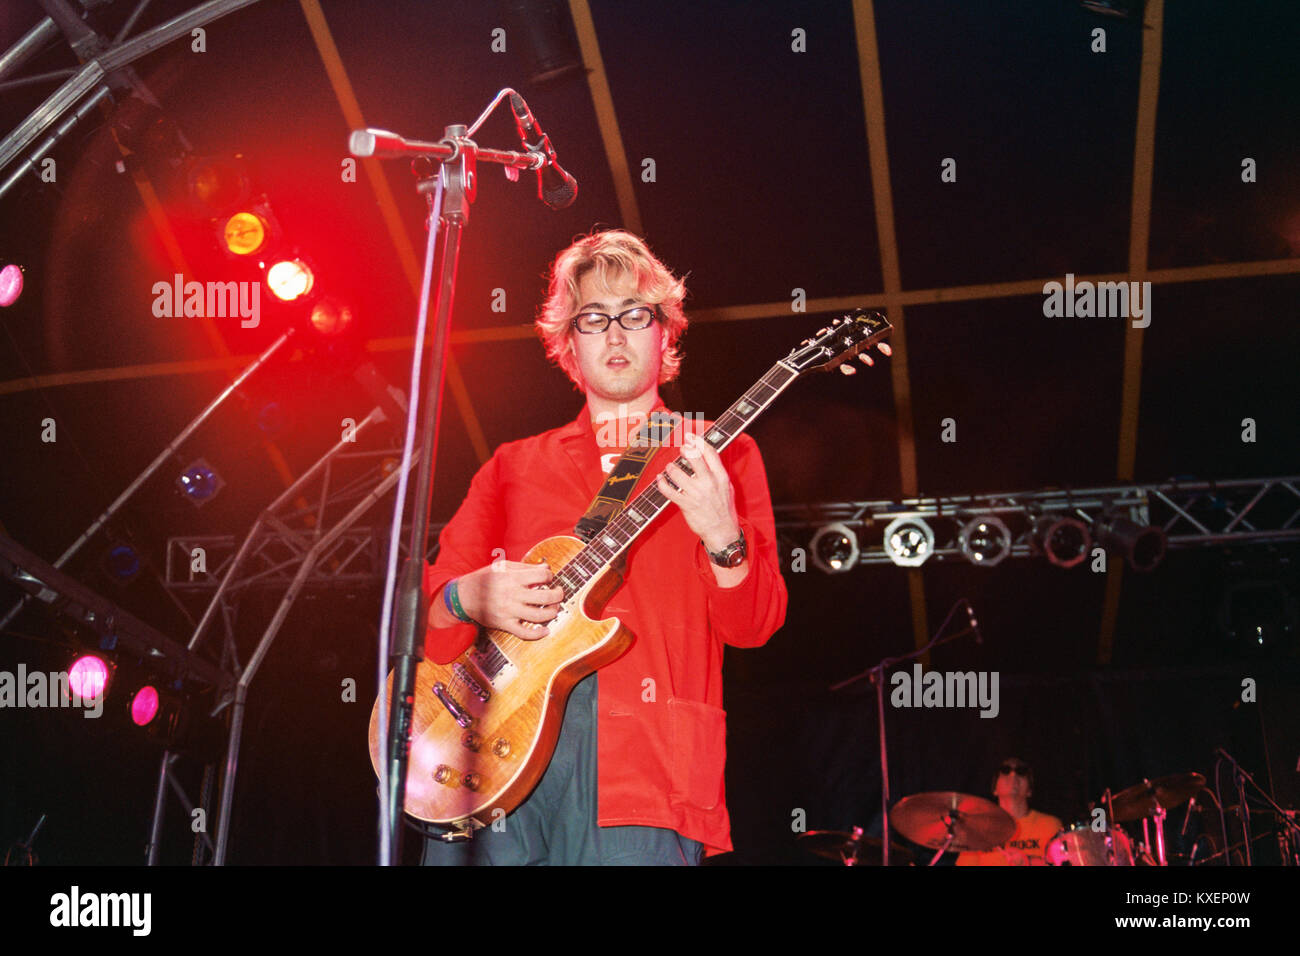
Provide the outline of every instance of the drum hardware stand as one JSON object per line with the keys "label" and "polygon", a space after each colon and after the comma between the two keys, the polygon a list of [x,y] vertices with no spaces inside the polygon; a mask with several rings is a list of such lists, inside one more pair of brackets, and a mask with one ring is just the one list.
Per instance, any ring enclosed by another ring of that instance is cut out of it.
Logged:
{"label": "drum hardware stand", "polygon": [[[1154,811],[1142,817],[1142,835],[1141,850],[1143,855],[1152,860],[1155,866],[1169,866],[1165,850],[1164,821],[1168,815],[1166,810],[1158,801]],[[1107,788],[1104,795],[1108,806],[1108,830],[1112,829],[1114,820],[1111,789]],[[1108,865],[1115,865],[1112,841],[1108,834],[1107,845]],[[1142,782],[1146,785],[1148,795],[1155,796],[1157,791],[1150,779],[1144,777]],[[1155,819],[1153,840],[1150,820]]]}
{"label": "drum hardware stand", "polygon": [[940,858],[947,852],[954,841],[956,835],[954,829],[956,823],[959,822],[959,816],[957,811],[952,811],[944,815],[943,819],[947,832],[947,837],[944,842],[940,847],[927,865],[931,867],[936,866]]}
{"label": "drum hardware stand", "polygon": [[1156,866],[1168,866],[1165,849],[1164,828],[1164,821],[1168,813],[1163,806],[1157,806],[1156,811],[1149,817],[1143,817],[1143,832],[1144,846],[1149,848],[1152,844],[1148,826],[1150,820],[1154,818],[1155,841],[1154,843]]}
{"label": "drum hardware stand", "polygon": [[1288,826],[1279,829],[1276,835],[1278,840],[1280,853],[1285,866],[1295,866],[1300,865],[1300,831],[1295,824],[1296,816],[1296,810],[1283,811],[1283,818],[1289,822]]}
{"label": "drum hardware stand", "polygon": [[[885,713],[885,672],[896,664],[919,658],[933,648],[957,639],[971,633],[976,633],[975,627],[970,626],[943,639],[939,637],[952,619],[959,607],[966,607],[973,620],[973,612],[967,599],[963,598],[952,607],[931,640],[924,646],[908,654],[890,658],[883,658],[875,665],[860,673],[831,686],[830,691],[837,691],[864,679],[870,680],[876,686],[877,712],[879,731],[879,753],[882,782],[882,866],[890,867],[890,850],[889,807],[891,803],[888,764]],[[952,838],[950,819],[949,824],[949,843]]]}
{"label": "drum hardware stand", "polygon": [[[855,825],[852,830],[851,840],[840,850],[842,862],[847,866],[855,866],[858,862],[858,851],[864,832],[863,828]],[[851,848],[852,852],[846,852],[847,848]]]}
{"label": "drum hardware stand", "polygon": [[1113,805],[1113,794],[1111,788],[1107,787],[1103,795],[1103,801],[1106,805],[1106,828],[1107,832],[1105,842],[1107,857],[1107,866],[1116,866],[1113,831],[1115,825]]}

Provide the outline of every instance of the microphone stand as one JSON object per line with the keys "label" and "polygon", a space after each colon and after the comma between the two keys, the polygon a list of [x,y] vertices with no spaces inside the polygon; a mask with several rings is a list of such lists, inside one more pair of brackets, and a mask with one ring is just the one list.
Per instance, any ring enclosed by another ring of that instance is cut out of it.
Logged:
{"label": "microphone stand", "polygon": [[[407,556],[398,585],[393,585],[399,532],[391,534],[387,585],[381,623],[379,735],[385,746],[380,762],[379,864],[388,865],[401,859],[402,817],[404,808],[416,668],[423,659],[423,636],[427,627],[428,603],[422,584],[428,544],[429,518],[442,398],[445,360],[461,239],[476,192],[478,160],[505,165],[507,177],[517,181],[519,170],[540,169],[546,158],[536,153],[481,149],[470,138],[499,102],[513,90],[501,90],[472,127],[449,125],[438,143],[414,141],[380,130],[355,130],[349,141],[355,156],[412,157],[436,161],[431,175],[418,175],[417,192],[430,198],[431,211],[414,350],[410,406],[394,526],[398,527],[405,500],[405,479],[411,457],[419,455]],[[438,230],[443,236],[435,310],[433,341],[418,454],[412,447],[419,406],[419,379]],[[391,697],[385,709],[383,668],[390,659],[394,665]],[[388,649],[389,622],[394,625],[391,657]]]}
{"label": "microphone stand", "polygon": [[[884,659],[871,668],[831,686],[830,691],[836,691],[867,678],[876,686],[879,733],[879,751],[882,779],[882,866],[890,867],[890,851],[891,837],[889,827],[890,792],[885,721],[885,672],[894,665],[918,658],[934,648],[975,632],[975,627],[968,627],[940,640],[939,636],[948,625],[958,608],[969,603],[963,598],[954,605],[934,635],[926,645],[908,654]],[[950,823],[949,841],[945,845],[945,849],[952,839]]]}
{"label": "microphone stand", "polygon": [[[1239,811],[1242,826],[1245,866],[1252,866],[1249,811],[1246,805],[1246,784],[1248,783],[1258,792],[1273,811],[1275,816],[1294,837],[1300,837],[1300,824],[1296,823],[1293,814],[1280,807],[1269,793],[1255,781],[1254,777],[1249,773],[1224,748],[1216,748],[1217,754],[1232,765],[1238,791]],[[1225,825],[1225,847],[1227,846]],[[1227,863],[1231,865],[1230,856]]]}

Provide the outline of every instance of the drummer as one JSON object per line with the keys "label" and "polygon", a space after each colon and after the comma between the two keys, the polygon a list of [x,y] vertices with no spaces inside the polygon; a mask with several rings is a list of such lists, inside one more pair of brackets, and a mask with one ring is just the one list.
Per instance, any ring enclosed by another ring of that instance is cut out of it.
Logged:
{"label": "drummer", "polygon": [[1011,757],[1003,761],[992,783],[992,791],[999,804],[1016,822],[1016,830],[1005,844],[987,852],[962,852],[956,861],[958,866],[966,866],[1045,865],[1044,853],[1049,842],[1063,827],[1061,821],[1054,816],[1030,809],[1028,802],[1033,793],[1033,772],[1027,763],[1017,758]]}

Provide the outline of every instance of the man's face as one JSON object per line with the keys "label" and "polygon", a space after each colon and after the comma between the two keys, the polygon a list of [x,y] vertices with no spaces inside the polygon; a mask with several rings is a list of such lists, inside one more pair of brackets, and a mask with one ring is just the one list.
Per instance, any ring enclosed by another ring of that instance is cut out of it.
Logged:
{"label": "man's face", "polygon": [[[994,793],[998,798],[1003,796],[1027,799],[1033,795],[1026,772],[1002,773],[1001,768],[995,783]],[[1004,762],[1003,767],[1015,766],[1027,772],[1026,766],[1015,761]]]}
{"label": "man's face", "polygon": [[[657,389],[662,356],[666,348],[662,325],[657,320],[645,328],[630,333],[612,321],[603,333],[585,334],[570,330],[570,341],[588,394],[611,402],[630,403]],[[625,272],[611,275],[609,287],[603,285],[594,271],[590,271],[579,281],[578,307],[574,313],[599,312],[614,316],[637,306],[650,304],[639,298],[634,275]]]}

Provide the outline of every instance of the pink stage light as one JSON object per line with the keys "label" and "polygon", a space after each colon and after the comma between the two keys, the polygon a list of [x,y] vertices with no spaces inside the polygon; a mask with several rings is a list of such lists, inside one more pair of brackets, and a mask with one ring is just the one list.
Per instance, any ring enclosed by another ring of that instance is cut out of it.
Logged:
{"label": "pink stage light", "polygon": [[69,671],[69,685],[74,694],[79,695],[82,700],[94,700],[103,694],[109,677],[109,668],[104,660],[94,655],[85,655],[75,661]]}
{"label": "pink stage light", "polygon": [[16,264],[11,263],[0,269],[0,307],[6,307],[14,304],[21,294],[23,287],[23,274],[21,268]]}
{"label": "pink stage light", "polygon": [[135,724],[142,727],[148,725],[158,713],[159,707],[159,696],[157,691],[154,687],[147,685],[138,690],[131,703],[131,718]]}

